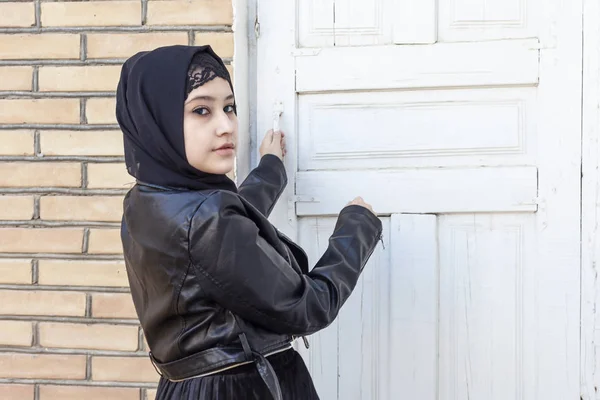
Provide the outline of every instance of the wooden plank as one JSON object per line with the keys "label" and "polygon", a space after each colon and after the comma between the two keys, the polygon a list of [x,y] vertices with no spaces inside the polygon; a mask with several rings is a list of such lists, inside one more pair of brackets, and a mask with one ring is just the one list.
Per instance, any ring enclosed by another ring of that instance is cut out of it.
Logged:
{"label": "wooden plank", "polygon": [[553,0],[543,3],[543,27],[540,31],[540,41],[543,45],[540,56],[540,84],[538,90],[538,155],[540,208],[537,215],[538,247],[538,259],[535,265],[537,281],[536,302],[536,374],[524,374],[522,379],[526,382],[535,380],[534,392],[524,392],[522,399],[576,399],[580,397],[580,327],[581,213],[581,168],[582,34],[583,0],[562,1]]}
{"label": "wooden plank", "polygon": [[600,293],[600,286],[598,281],[600,253],[600,242],[599,237],[600,215],[598,207],[600,196],[600,149],[598,145],[600,138],[600,74],[600,4],[597,0],[584,0],[583,24],[584,28],[583,39],[584,43],[583,54],[583,101],[582,208],[582,225],[581,308],[581,400],[594,400],[598,398],[597,389],[600,385],[600,356],[597,349],[599,341],[598,333],[600,325],[597,321],[598,300]]}
{"label": "wooden plank", "polygon": [[393,42],[397,44],[431,44],[437,42],[437,17],[438,13],[436,0],[421,0],[417,1],[409,0],[395,0],[394,5],[395,10],[394,14],[393,29]]}
{"label": "wooden plank", "polygon": [[[285,133],[288,151],[284,161],[288,175],[288,182],[295,182],[296,148],[292,145],[297,141],[295,128],[296,124],[296,97],[294,89],[294,65],[295,59],[289,50],[295,47],[296,39],[296,26],[288,21],[297,21],[295,2],[275,0],[260,0],[257,6],[260,26],[256,52],[256,85],[255,89],[256,96],[251,113],[255,113],[256,119],[251,125],[256,131],[252,149],[254,164],[258,164],[260,158],[259,147],[267,131],[273,128],[274,118],[273,114],[276,104],[281,104],[283,110],[280,121],[280,129]],[[278,229],[291,238],[296,240],[297,234],[297,223],[293,209],[293,204],[287,201],[293,197],[293,184],[288,184],[270,215],[270,221],[276,225]]]}
{"label": "wooden plank", "polygon": [[363,196],[367,202],[371,202],[376,212],[382,214],[405,213],[448,213],[471,212],[535,212],[537,208],[536,200],[537,190],[537,169],[533,167],[492,167],[484,168],[435,169],[388,171],[382,170],[375,172],[367,170],[345,171],[314,171],[297,173],[296,189],[299,200],[296,209],[298,216],[315,215],[336,215],[351,200],[358,195]]}
{"label": "wooden plank", "polygon": [[390,229],[391,275],[390,286],[391,299],[390,320],[390,368],[390,399],[409,399],[432,400],[437,399],[438,375],[438,286],[439,280],[437,238],[437,218],[432,215],[392,215]]}
{"label": "wooden plank", "polygon": [[300,93],[330,91],[404,89],[502,85],[536,85],[538,81],[538,62],[539,52],[537,39],[471,43],[441,43],[425,46],[381,46],[343,47],[320,49],[313,51],[300,51],[296,53],[296,91]]}

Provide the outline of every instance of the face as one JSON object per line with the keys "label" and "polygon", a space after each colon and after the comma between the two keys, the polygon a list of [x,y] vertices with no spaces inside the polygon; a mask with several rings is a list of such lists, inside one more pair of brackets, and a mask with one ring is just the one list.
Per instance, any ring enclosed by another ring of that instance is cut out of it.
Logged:
{"label": "face", "polygon": [[[208,173],[217,174],[226,174],[234,168],[238,130],[238,121],[234,109],[234,97],[228,82],[221,78],[215,78],[190,92],[185,102],[184,109],[184,136],[186,157],[189,163],[198,170]],[[233,146],[233,148],[222,149],[223,146]]]}

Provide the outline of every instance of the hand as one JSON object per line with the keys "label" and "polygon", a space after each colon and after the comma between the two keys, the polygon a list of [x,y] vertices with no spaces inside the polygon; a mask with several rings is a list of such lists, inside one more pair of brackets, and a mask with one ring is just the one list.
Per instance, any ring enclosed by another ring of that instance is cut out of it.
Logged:
{"label": "hand", "polygon": [[273,130],[269,130],[265,136],[261,144],[259,151],[261,157],[267,154],[272,154],[277,156],[282,160],[287,153],[285,141],[285,135],[282,131],[273,132]]}
{"label": "hand", "polygon": [[358,205],[366,208],[376,215],[371,205],[365,202],[361,196],[357,197],[346,205],[346,206],[353,205]]}

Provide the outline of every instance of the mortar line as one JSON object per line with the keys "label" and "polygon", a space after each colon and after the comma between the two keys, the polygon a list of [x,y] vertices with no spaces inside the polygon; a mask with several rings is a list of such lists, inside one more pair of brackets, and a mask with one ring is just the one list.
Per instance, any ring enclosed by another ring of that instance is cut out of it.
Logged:
{"label": "mortar line", "polygon": [[0,194],[67,194],[87,196],[102,195],[111,195],[126,194],[128,188],[120,189],[92,189],[70,188],[0,188]]}
{"label": "mortar line", "polygon": [[41,138],[40,131],[36,129],[34,132],[34,157],[31,157],[34,159],[38,157],[42,156],[41,147]]}
{"label": "mortar line", "polygon": [[[125,294],[130,293],[129,288],[127,287],[94,286],[83,286],[71,285],[67,286],[57,285],[48,285],[30,284],[26,285],[22,284],[0,284],[0,290],[8,290],[27,291],[31,290],[42,291],[68,291],[79,292],[102,293]],[[116,259],[111,261],[117,261]],[[7,316],[3,316],[4,319]]]}
{"label": "mortar line", "polygon": [[137,351],[145,351],[143,337],[143,332],[140,325],[138,332],[138,347]]}
{"label": "mortar line", "polygon": [[39,323],[38,321],[34,321],[32,327],[32,343],[31,347],[34,348],[38,348],[40,347],[39,334]]}
{"label": "mortar line", "polygon": [[80,60],[82,61],[86,61],[87,57],[87,36],[84,32],[80,37]]}
{"label": "mortar line", "polygon": [[87,125],[86,108],[87,103],[87,99],[85,98],[81,98],[80,101],[80,124],[85,125]]}
{"label": "mortar line", "polygon": [[[81,60],[78,56],[77,58],[57,60],[58,59],[22,59],[0,60],[0,65],[17,65],[24,66],[31,65],[31,66],[35,65],[70,66],[88,66],[92,65],[97,66],[102,66],[121,65],[127,58],[95,59]],[[222,59],[226,62],[230,62],[234,59],[230,57],[226,57]],[[529,87],[534,85],[519,85],[525,87]],[[515,87],[519,87],[518,85],[514,85]],[[184,33],[189,31],[185,31]]]}
{"label": "mortar line", "polygon": [[85,315],[87,318],[91,318],[92,316],[92,297],[90,293],[86,293],[86,306]]}
{"label": "mortar line", "polygon": [[82,184],[82,188],[85,189],[88,187],[88,163],[86,162],[82,162],[81,166]]}
{"label": "mortar line", "polygon": [[87,355],[86,358],[86,365],[85,380],[89,381],[91,380],[92,370],[92,364],[91,366],[92,361],[92,357],[91,355]]}
{"label": "mortar line", "polygon": [[148,1],[146,0],[141,0],[141,25],[143,26],[147,26],[147,17]]}
{"label": "mortar line", "polygon": [[33,259],[32,262],[32,285],[36,286],[37,285],[39,284],[39,260],[35,259]]}
{"label": "mortar line", "polygon": [[35,10],[35,28],[36,30],[40,30],[42,28],[41,25],[41,7],[40,0],[35,0],[34,4]]}
{"label": "mortar line", "polygon": [[106,98],[111,99],[115,97],[115,92],[60,92],[18,91],[0,91],[0,98],[17,99],[34,99],[57,98]]}
{"label": "mortar line", "polygon": [[140,382],[131,382],[103,381],[103,382],[79,380],[58,380],[44,379],[0,378],[0,384],[26,384],[33,385],[31,384],[48,385],[73,386],[100,387],[108,387],[131,388],[139,388],[156,389],[156,383]]}
{"label": "mortar line", "polygon": [[[141,33],[164,32],[179,32],[193,29],[197,31],[210,32],[218,32],[231,33],[233,30],[231,25],[178,25],[174,26],[162,25],[143,25],[141,26],[115,26],[65,27],[28,27],[6,28],[0,28],[0,33],[5,34],[49,33],[80,33],[84,32],[121,33]],[[40,14],[41,17],[41,9]]]}
{"label": "mortar line", "polygon": [[83,240],[82,247],[82,254],[88,254],[89,246],[89,240],[90,232],[90,228],[84,228]]}
{"label": "mortar line", "polygon": [[33,218],[31,221],[27,221],[27,222],[32,223],[34,223],[40,220],[41,209],[40,208],[40,202],[41,200],[40,195],[34,195],[34,203]]}
{"label": "mortar line", "polygon": [[[119,254],[102,255],[98,254],[79,254],[57,253],[50,254],[50,253],[4,253],[0,253],[0,259],[30,259],[34,257],[38,259],[57,260],[68,260],[91,261],[123,261],[123,255]],[[68,287],[55,287],[57,288],[48,287],[48,290],[72,290]],[[13,285],[0,285],[0,289],[2,287],[12,286]],[[14,288],[19,288],[19,285],[14,285]],[[36,288],[41,289],[42,287]]]}
{"label": "mortar line", "polygon": [[33,67],[32,82],[32,92],[39,92],[39,67],[38,65],[34,65]]}
{"label": "mortar line", "polygon": [[120,156],[44,156],[40,149],[36,149],[36,156],[0,156],[0,161],[11,162],[50,162],[48,161],[57,162],[82,162],[105,163],[120,163],[124,162],[124,157]]}

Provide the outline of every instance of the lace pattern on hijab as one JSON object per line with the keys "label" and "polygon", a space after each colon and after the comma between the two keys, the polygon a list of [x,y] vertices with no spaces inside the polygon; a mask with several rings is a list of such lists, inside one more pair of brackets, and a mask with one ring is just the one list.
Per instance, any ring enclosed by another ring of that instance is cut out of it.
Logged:
{"label": "lace pattern on hijab", "polygon": [[193,90],[218,77],[219,77],[227,81],[231,85],[229,74],[226,68],[208,53],[197,53],[191,61],[188,71],[188,79],[186,87],[186,97]]}

